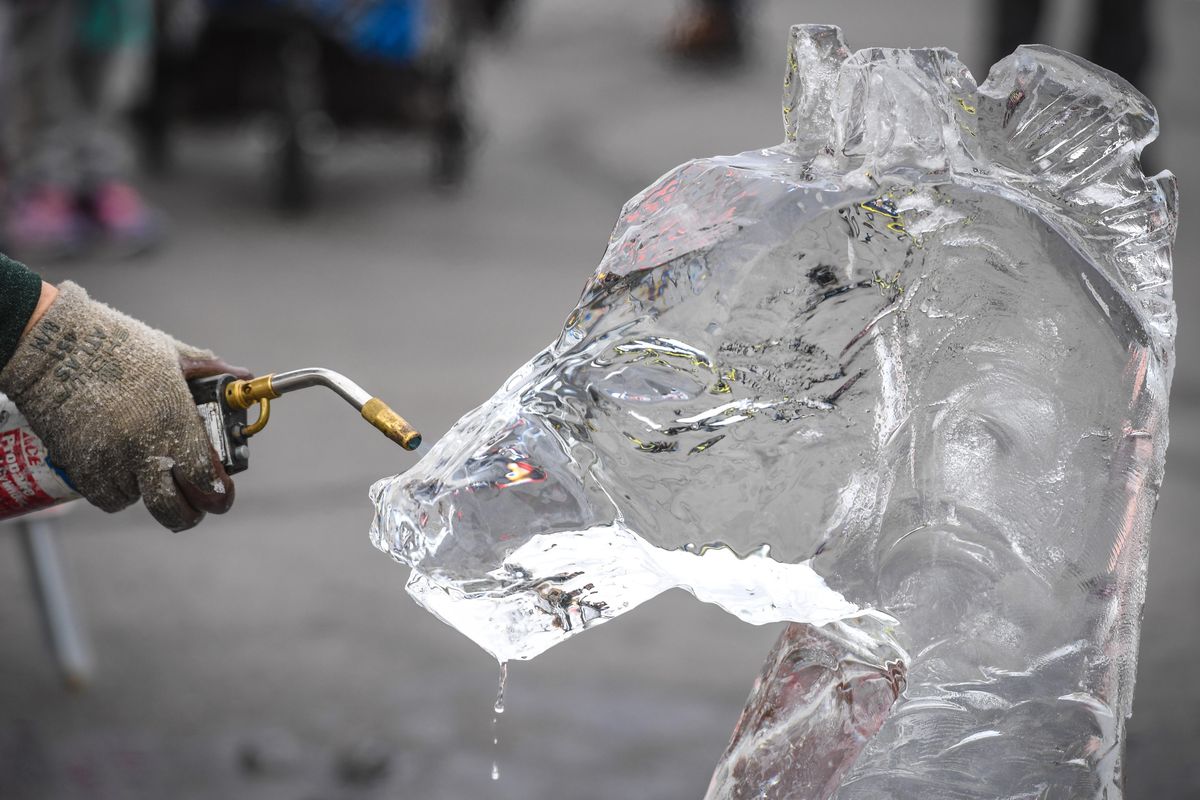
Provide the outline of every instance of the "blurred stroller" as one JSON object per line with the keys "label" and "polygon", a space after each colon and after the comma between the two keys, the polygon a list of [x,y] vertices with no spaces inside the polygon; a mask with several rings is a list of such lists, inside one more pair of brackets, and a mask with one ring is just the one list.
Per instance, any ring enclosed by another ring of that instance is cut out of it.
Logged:
{"label": "blurred stroller", "polygon": [[202,123],[239,122],[256,117],[265,119],[269,130],[270,189],[275,203],[283,211],[304,211],[313,203],[315,186],[313,155],[334,133],[358,130],[415,131],[428,135],[432,145],[432,177],[438,185],[459,185],[467,172],[469,120],[460,78],[471,33],[472,11],[463,0],[165,0],[151,89],[139,119],[145,153],[151,167],[162,170],[170,163],[171,127],[180,118]]}

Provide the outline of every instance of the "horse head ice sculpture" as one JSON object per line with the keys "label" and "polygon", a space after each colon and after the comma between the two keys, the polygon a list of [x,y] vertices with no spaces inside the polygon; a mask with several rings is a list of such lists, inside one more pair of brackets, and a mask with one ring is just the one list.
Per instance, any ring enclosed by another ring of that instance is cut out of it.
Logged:
{"label": "horse head ice sculpture", "polygon": [[995,66],[982,87],[949,51],[873,49],[850,53],[833,27],[793,28],[784,103],[787,141],[776,148],[690,162],[669,173],[625,205],[602,262],[557,340],[514,374],[494,397],[464,418],[407,474],[376,483],[374,543],[414,568],[408,589],[418,601],[502,660],[529,656],[677,585],[752,622],[790,620],[712,782],[710,797],[1113,797],[1120,792],[1120,740],[1131,699],[1150,520],[1162,474],[1175,323],[1170,268],[1176,193],[1169,173],[1147,180],[1137,158],[1158,125],[1149,102],[1121,79],[1061,51],[1024,47]]}

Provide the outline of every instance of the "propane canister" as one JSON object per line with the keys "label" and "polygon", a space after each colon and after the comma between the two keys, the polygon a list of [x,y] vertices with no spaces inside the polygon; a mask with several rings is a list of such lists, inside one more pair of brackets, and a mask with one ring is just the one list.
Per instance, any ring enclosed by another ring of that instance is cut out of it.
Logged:
{"label": "propane canister", "polygon": [[5,394],[0,394],[0,519],[6,519],[53,506],[80,497],[64,474],[51,460],[45,446],[14,403]]}

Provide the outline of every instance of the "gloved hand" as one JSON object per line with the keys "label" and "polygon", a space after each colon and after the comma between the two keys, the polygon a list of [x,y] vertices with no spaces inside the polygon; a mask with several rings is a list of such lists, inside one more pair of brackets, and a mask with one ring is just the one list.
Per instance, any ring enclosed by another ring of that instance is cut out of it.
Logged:
{"label": "gloved hand", "polygon": [[88,297],[85,289],[66,281],[46,313],[24,337],[0,375],[0,390],[14,401],[82,497],[107,512],[121,510],[141,497],[156,520],[175,532],[195,526],[207,512],[224,513],[233,504],[234,486],[212,448],[185,380],[227,372],[249,378],[247,371],[228,366],[209,351],[194,348]]}

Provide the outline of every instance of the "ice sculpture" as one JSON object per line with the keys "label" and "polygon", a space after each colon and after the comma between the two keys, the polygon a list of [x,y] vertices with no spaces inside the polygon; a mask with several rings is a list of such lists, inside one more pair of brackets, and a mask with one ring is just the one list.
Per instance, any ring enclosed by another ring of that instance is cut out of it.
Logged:
{"label": "ice sculpture", "polygon": [[784,101],[787,142],[771,149],[690,162],[670,172],[625,205],[602,262],[557,340],[514,374],[493,398],[466,416],[408,473],[375,484],[374,543],[414,569],[407,588],[420,603],[502,660],[528,657],[677,585],[752,622],[790,620],[714,777],[709,797],[972,798],[1120,796],[1123,721],[1130,711],[1150,521],[1162,475],[1175,324],[1170,265],[1176,195],[1172,176],[1144,177],[1138,156],[1157,131],[1156,112],[1141,94],[1112,74],[1056,49],[1026,46],[994,67],[983,86],[946,50],[847,49],[834,27],[793,28]]}

